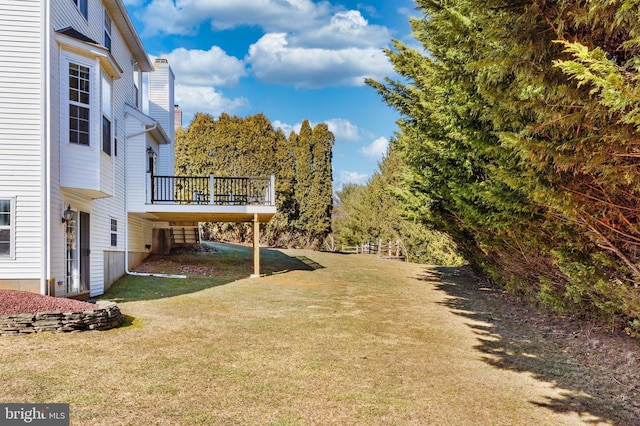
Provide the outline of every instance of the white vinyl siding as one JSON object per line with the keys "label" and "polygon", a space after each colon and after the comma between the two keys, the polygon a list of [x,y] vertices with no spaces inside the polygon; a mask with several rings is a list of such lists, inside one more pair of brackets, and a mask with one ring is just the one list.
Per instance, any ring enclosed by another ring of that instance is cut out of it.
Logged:
{"label": "white vinyl siding", "polygon": [[12,248],[9,256],[0,256],[0,279],[39,279],[41,270],[41,248],[43,244],[42,223],[42,164],[42,136],[44,131],[42,121],[44,95],[41,83],[43,77],[41,0],[3,0],[0,12],[0,199],[11,200],[13,214],[11,225]]}
{"label": "white vinyl siding", "polygon": [[[126,220],[125,205],[125,159],[126,143],[125,104],[134,105],[134,74],[135,60],[118,27],[118,12],[116,7],[109,15],[112,20],[111,33],[111,53],[114,60],[122,70],[117,76],[108,74],[99,61],[87,56],[74,56],[59,45],[52,34],[51,68],[52,72],[52,108],[52,134],[56,135],[55,143],[62,158],[52,165],[52,181],[56,181],[59,175],[63,188],[53,185],[52,192],[53,203],[52,213],[58,220],[52,220],[52,274],[57,280],[64,276],[64,237],[59,216],[69,202],[74,209],[91,213],[91,238],[90,293],[93,297],[104,292],[104,276],[106,252],[122,252],[125,248],[124,232]],[[65,124],[60,118],[64,111],[59,111],[65,100],[58,97],[60,93],[64,94],[59,70],[63,68],[62,62],[68,57],[87,62],[95,72],[95,112],[93,124],[96,138],[92,139],[91,158],[84,163],[77,151],[85,147],[72,145],[56,136],[64,137],[64,129],[56,129],[57,123]],[[52,3],[51,28],[56,29],[71,27],[101,44],[104,42],[105,20],[105,6],[114,7],[114,2],[89,1],[88,22],[77,12],[72,0],[57,0]],[[111,79],[111,108],[107,113],[110,118],[112,134],[111,157],[102,152],[102,117],[105,110],[102,79],[106,76]],[[62,184],[85,185],[88,178],[93,188],[97,188],[104,193],[103,198],[93,199],[86,193]],[[116,219],[118,226],[118,247],[111,247],[111,218]],[[115,143],[116,138],[119,144],[117,157]],[[87,171],[88,164],[94,165],[92,171]],[[66,148],[79,148],[70,152],[66,152]],[[57,165],[63,165],[64,169],[60,170]],[[83,176],[82,168],[87,174]]]}
{"label": "white vinyl siding", "polygon": [[155,63],[156,70],[149,74],[149,116],[158,121],[169,137],[172,141],[172,144],[161,145],[157,161],[157,175],[162,175],[166,176],[175,174],[174,165],[174,96],[173,89],[174,75],[168,63],[162,59],[158,59]]}
{"label": "white vinyl siding", "polygon": [[124,150],[127,157],[127,169],[126,173],[127,181],[126,185],[127,191],[127,206],[129,212],[142,213],[146,211],[145,205],[147,197],[147,158],[148,160],[147,147],[153,147],[157,152],[158,146],[148,134],[144,132],[146,122],[144,120],[149,118],[129,107],[125,123],[127,134],[135,134],[135,136],[127,138]]}
{"label": "white vinyl siding", "polygon": [[[107,181],[111,182],[108,190],[112,197],[96,199],[92,201],[92,258],[91,273],[92,277],[91,294],[101,294],[104,290],[104,281],[105,259],[118,258],[114,256],[105,256],[105,252],[125,252],[125,231],[127,216],[125,212],[125,195],[129,190],[125,185],[125,160],[127,152],[128,142],[125,135],[132,132],[126,127],[125,104],[134,105],[134,61],[128,48],[116,24],[115,17],[112,13],[111,50],[116,62],[124,69],[119,78],[111,81],[111,94],[110,107],[105,103],[101,108],[110,119],[112,132],[111,158],[101,152],[101,168],[103,189]],[[111,219],[117,221],[117,246],[111,246]],[[91,36],[100,42],[103,41],[104,31],[103,13],[100,13],[100,35]],[[136,162],[136,158],[128,157],[127,162]],[[116,156],[115,147],[116,139],[118,144],[118,151]],[[124,273],[124,269],[114,272]],[[140,154],[143,160],[145,154]],[[125,266],[121,263],[118,268]],[[102,99],[107,100],[106,96]]]}
{"label": "white vinyl siding", "polygon": [[144,246],[152,244],[153,228],[153,222],[136,215],[129,214],[128,231],[129,240],[128,243],[130,252],[135,253],[133,252],[141,253],[150,251]]}
{"label": "white vinyl siding", "polygon": [[[44,283],[44,279],[52,278],[57,284],[65,279],[65,224],[60,221],[67,204],[74,210],[91,214],[90,292],[93,297],[104,292],[105,252],[115,253],[114,258],[123,258],[127,225],[125,174],[125,157],[128,143],[125,104],[135,105],[134,70],[136,61],[147,69],[146,58],[142,58],[133,41],[126,42],[120,26],[126,24],[121,15],[122,2],[111,0],[1,0],[0,15],[0,200],[11,200],[11,256],[0,256],[0,280],[26,280]],[[69,63],[77,64],[90,69],[90,87],[89,146],[70,142],[69,109]],[[108,75],[112,82],[110,119],[113,136],[120,144],[119,156],[115,157],[115,145],[111,147],[112,157],[102,153],[102,74]],[[133,225],[137,250],[145,251],[144,245],[151,243],[151,221],[139,217]],[[90,43],[85,43],[56,31],[70,27],[100,44],[109,42],[105,35],[109,22],[111,18],[111,55]],[[142,147],[136,158],[128,158],[132,163],[141,162],[144,173],[146,135],[141,135]],[[111,245],[111,218],[118,222],[117,248]],[[50,266],[46,269],[45,255],[49,256]],[[43,211],[45,201],[49,210]],[[172,126],[166,133],[173,134]]]}

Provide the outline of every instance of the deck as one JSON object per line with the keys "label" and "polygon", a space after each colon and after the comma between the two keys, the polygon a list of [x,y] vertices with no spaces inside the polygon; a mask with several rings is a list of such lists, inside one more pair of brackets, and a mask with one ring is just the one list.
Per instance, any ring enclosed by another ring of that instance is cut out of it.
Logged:
{"label": "deck", "polygon": [[260,222],[266,222],[276,213],[275,194],[275,177],[221,177],[212,175],[201,177],[179,176],[155,176],[148,172],[147,181],[147,192],[146,211],[160,220],[202,222],[249,222],[254,220],[257,214]]}

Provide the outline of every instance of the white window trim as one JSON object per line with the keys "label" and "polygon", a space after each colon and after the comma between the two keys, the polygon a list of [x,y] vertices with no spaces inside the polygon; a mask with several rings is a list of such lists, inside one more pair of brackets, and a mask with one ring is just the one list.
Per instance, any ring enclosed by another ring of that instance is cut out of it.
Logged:
{"label": "white window trim", "polygon": [[[88,150],[92,150],[101,149],[101,141],[102,115],[101,111],[100,70],[95,60],[92,61],[82,56],[77,55],[64,51],[61,52],[60,71],[60,128],[61,142],[67,146],[71,146],[75,149]],[[90,105],[89,103],[90,116],[89,145],[71,143],[69,139],[69,107],[70,103],[69,96],[69,63],[77,64],[89,68],[90,72]]]}
{"label": "white window trim", "polygon": [[[112,51],[113,43],[112,29],[113,25],[113,21],[111,17],[106,8],[103,8],[103,28],[104,32],[103,37],[105,38],[103,41],[104,46],[110,51]],[[110,37],[109,38],[109,46],[107,46],[106,40],[106,36]]]}
{"label": "white window trim", "polygon": [[[116,218],[112,217],[110,217],[110,221],[109,225],[110,229],[110,246],[116,248],[118,247],[118,222]],[[113,245],[111,239],[114,234],[116,237],[116,245]],[[113,223],[115,221],[116,230],[115,231],[112,229]]]}
{"label": "white window trim", "polygon": [[[114,124],[113,101],[113,82],[106,73],[102,73],[101,78],[101,83],[100,100],[101,108],[100,129],[101,151],[113,159],[114,155]],[[109,151],[107,154],[104,150],[103,129],[103,118],[106,118],[109,122],[111,127],[110,132]],[[108,95],[109,99],[105,100]]]}
{"label": "white window trim", "polygon": [[81,7],[81,2],[84,0],[73,0],[71,1],[75,4],[76,8],[80,14],[84,19],[88,21],[89,10],[89,2],[90,1],[86,0],[86,15],[82,12]]}
{"label": "white window trim", "polygon": [[8,256],[4,255],[0,255],[0,261],[5,260],[15,260],[15,248],[16,244],[15,235],[16,211],[16,196],[0,196],[0,200],[10,200],[10,226],[0,226],[0,228],[9,229],[10,237],[10,248]]}

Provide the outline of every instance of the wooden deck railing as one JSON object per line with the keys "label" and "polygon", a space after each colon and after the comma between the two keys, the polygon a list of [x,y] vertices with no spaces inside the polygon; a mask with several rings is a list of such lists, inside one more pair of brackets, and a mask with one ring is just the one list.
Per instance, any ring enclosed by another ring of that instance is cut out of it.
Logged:
{"label": "wooden deck railing", "polygon": [[206,177],[169,176],[154,176],[148,173],[150,201],[152,204],[159,203],[188,204],[233,205],[275,205],[275,179],[273,175],[267,178],[245,177],[217,177],[213,175]]}

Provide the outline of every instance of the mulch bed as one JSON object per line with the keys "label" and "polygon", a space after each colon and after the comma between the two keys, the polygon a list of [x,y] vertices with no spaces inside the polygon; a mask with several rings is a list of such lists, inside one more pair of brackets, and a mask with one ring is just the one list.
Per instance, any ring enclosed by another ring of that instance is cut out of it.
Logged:
{"label": "mulch bed", "polygon": [[0,315],[27,314],[34,314],[44,312],[83,312],[97,309],[95,304],[71,299],[46,296],[30,292],[13,290],[0,290]]}

